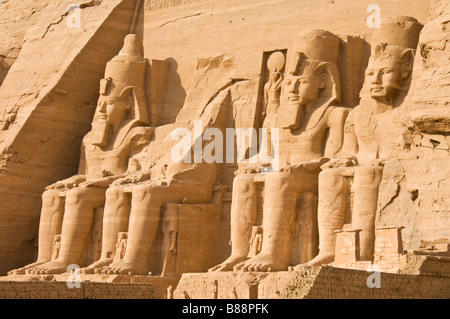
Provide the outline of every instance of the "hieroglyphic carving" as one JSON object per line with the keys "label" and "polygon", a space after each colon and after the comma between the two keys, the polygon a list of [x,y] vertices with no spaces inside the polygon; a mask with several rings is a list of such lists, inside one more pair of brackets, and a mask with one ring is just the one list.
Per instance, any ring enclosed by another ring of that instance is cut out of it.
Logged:
{"label": "hieroglyphic carving", "polygon": [[155,11],[169,8],[179,6],[192,4],[201,2],[207,0],[145,0],[144,7],[144,11],[146,12],[151,11]]}

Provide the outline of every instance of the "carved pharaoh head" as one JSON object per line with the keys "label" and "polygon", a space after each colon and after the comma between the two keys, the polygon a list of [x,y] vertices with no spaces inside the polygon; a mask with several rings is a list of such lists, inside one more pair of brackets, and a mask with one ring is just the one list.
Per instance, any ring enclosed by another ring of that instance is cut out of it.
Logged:
{"label": "carved pharaoh head", "polygon": [[100,81],[100,93],[94,118],[92,125],[95,134],[93,144],[100,146],[104,146],[108,143],[109,133],[113,130],[117,130],[124,127],[131,127],[137,124],[148,125],[148,114],[145,96],[145,78],[146,62],[143,56],[143,50],[141,42],[136,35],[130,34],[125,37],[124,45],[120,53],[107,64],[105,72],[105,78]]}
{"label": "carved pharaoh head", "polygon": [[390,46],[385,43],[376,45],[373,56],[370,60],[369,65],[366,71],[366,75],[368,82],[371,97],[376,100],[379,101],[391,103],[399,94],[403,86],[403,81],[407,79],[411,75],[414,58],[414,50],[396,46]]}
{"label": "carved pharaoh head", "polygon": [[[313,30],[301,33],[297,38],[294,44],[293,53],[290,57],[290,65],[287,69],[287,73],[284,85],[284,94],[287,105],[290,110],[287,114],[297,114],[301,115],[305,106],[315,103],[320,104],[325,104],[339,101],[340,91],[338,72],[337,68],[338,62],[340,39],[330,32],[321,30]],[[281,123],[284,127],[291,128],[298,128],[302,120],[300,116],[292,120],[296,122],[290,123],[289,116],[285,115],[285,123]]]}
{"label": "carved pharaoh head", "polygon": [[[337,67],[339,47],[339,39],[334,35],[328,31],[316,30],[301,33],[297,38],[294,45],[294,53],[291,59],[291,64],[288,70],[287,78],[285,82],[285,92],[289,102],[295,105],[305,105],[319,98],[319,93],[327,87],[331,67]],[[336,83],[338,79],[333,79]]]}
{"label": "carved pharaoh head", "polygon": [[422,27],[414,18],[400,16],[393,19],[383,24],[374,34],[372,53],[366,73],[366,84],[370,92],[370,96],[375,100],[385,103],[393,105],[400,92],[403,90],[407,79],[411,76],[413,66],[415,50],[417,46],[419,34]]}

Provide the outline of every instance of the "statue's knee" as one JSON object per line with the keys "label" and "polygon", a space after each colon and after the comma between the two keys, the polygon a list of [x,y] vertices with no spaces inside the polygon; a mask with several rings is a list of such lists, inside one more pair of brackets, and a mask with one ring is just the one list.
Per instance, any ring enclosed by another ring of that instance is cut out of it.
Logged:
{"label": "statue's knee", "polygon": [[289,173],[278,173],[276,174],[268,175],[266,179],[265,186],[266,190],[270,190],[268,191],[273,192],[279,191],[283,189],[288,185],[291,178],[291,177]]}
{"label": "statue's knee", "polygon": [[382,171],[382,167],[372,167],[368,166],[370,167],[358,167],[355,173],[354,183],[356,185],[365,186],[363,185],[373,186],[379,183],[381,179]]}
{"label": "statue's knee", "polygon": [[83,200],[86,196],[86,190],[82,188],[76,188],[69,190],[66,194],[66,205],[68,205],[81,204]]}
{"label": "statue's knee", "polygon": [[240,193],[244,193],[251,192],[254,188],[254,181],[253,177],[249,174],[242,174],[244,175],[239,175],[234,178],[233,185],[233,189],[236,191]]}
{"label": "statue's knee", "polygon": [[150,194],[152,187],[149,185],[138,185],[134,187],[132,191],[132,201],[134,202],[138,202],[142,201],[147,198]]}
{"label": "statue's knee", "polygon": [[319,175],[319,187],[322,188],[333,188],[342,184],[344,179],[344,177],[339,169],[324,169]]}
{"label": "statue's knee", "polygon": [[42,195],[42,199],[43,207],[51,207],[60,204],[61,200],[59,196],[60,192],[57,190],[47,190],[49,191],[45,191]]}
{"label": "statue's knee", "polygon": [[124,194],[122,190],[118,187],[109,187],[106,192],[106,197],[107,201],[111,201],[115,202],[121,199],[122,198]]}

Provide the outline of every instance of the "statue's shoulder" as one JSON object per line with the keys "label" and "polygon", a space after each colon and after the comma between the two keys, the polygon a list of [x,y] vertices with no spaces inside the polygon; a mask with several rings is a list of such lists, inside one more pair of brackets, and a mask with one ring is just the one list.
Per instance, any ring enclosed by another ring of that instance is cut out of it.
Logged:
{"label": "statue's shoulder", "polygon": [[154,128],[149,126],[138,126],[131,128],[125,139],[130,143],[133,144],[138,144],[147,143],[149,142],[154,131]]}
{"label": "statue's shoulder", "polygon": [[148,126],[136,126],[129,130],[128,136],[131,137],[139,135],[149,136],[150,137],[154,131],[154,127]]}
{"label": "statue's shoulder", "polygon": [[352,108],[343,106],[330,106],[328,110],[328,122],[330,127],[334,125],[340,125],[345,122],[349,114],[352,110]]}
{"label": "statue's shoulder", "polygon": [[91,140],[92,132],[93,131],[90,131],[83,137],[82,142],[82,146],[86,146],[88,145],[90,140]]}

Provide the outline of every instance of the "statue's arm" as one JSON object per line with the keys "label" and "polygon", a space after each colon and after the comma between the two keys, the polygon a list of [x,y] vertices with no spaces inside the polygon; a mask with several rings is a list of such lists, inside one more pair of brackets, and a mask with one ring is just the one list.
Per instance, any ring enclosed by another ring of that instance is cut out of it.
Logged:
{"label": "statue's arm", "polygon": [[344,140],[341,155],[341,157],[345,158],[349,158],[356,159],[359,149],[357,137],[355,133],[354,116],[355,110],[352,110],[349,114],[345,123],[344,134]]}
{"label": "statue's arm", "polygon": [[345,132],[345,126],[346,120],[350,112],[350,108],[340,107],[335,107],[331,112],[328,118],[329,136],[325,147],[324,156],[330,158],[338,156],[343,148]]}
{"label": "statue's arm", "polygon": [[85,148],[85,141],[84,138],[81,144],[80,157],[79,167],[77,176],[78,175],[85,175],[87,171],[86,155]]}
{"label": "statue's arm", "polygon": [[85,154],[85,150],[84,139],[81,146],[80,159],[80,161],[79,165],[78,172],[77,174],[66,179],[58,181],[46,187],[45,190],[59,189],[61,190],[66,189],[70,189],[77,186],[81,183],[85,182],[86,180],[86,175],[87,166]]}
{"label": "statue's arm", "polygon": [[354,112],[353,110],[348,113],[343,126],[341,126],[344,130],[340,133],[343,137],[342,148],[339,154],[331,158],[331,160],[321,167],[323,169],[337,167],[346,167],[355,165],[358,151],[358,145],[357,138],[355,133],[354,124]]}

